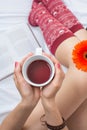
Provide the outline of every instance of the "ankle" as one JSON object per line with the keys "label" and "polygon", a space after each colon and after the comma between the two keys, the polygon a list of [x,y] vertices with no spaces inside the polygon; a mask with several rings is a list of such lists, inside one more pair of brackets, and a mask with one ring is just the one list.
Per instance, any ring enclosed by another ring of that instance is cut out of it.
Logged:
{"label": "ankle", "polygon": [[32,9],[29,15],[28,19],[29,23],[33,26],[38,26],[40,20],[43,16],[45,14],[48,12],[42,3],[43,2],[36,3],[35,1],[32,7]]}

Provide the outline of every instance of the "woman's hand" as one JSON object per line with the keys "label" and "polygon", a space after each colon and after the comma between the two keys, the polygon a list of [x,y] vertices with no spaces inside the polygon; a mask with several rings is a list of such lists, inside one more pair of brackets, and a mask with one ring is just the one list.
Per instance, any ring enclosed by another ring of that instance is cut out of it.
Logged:
{"label": "woman's hand", "polygon": [[20,62],[21,63],[17,62],[15,63],[14,76],[14,80],[17,88],[21,95],[22,99],[23,102],[30,106],[31,105],[34,107],[37,103],[40,97],[40,89],[37,87],[30,86],[29,83],[26,82],[22,75],[22,66],[26,59],[33,55],[32,53],[28,55]]}
{"label": "woman's hand", "polygon": [[52,60],[55,66],[55,75],[52,81],[46,86],[42,88],[41,93],[42,104],[45,105],[47,104],[45,103],[50,103],[54,102],[55,98],[57,92],[60,88],[64,78],[64,73],[58,61],[54,56],[50,56],[46,54],[45,55],[47,56]]}

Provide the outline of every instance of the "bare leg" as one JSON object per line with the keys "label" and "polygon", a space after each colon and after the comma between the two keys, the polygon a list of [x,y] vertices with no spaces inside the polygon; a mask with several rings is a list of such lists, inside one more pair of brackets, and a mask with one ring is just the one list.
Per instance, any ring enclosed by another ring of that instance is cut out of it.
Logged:
{"label": "bare leg", "polygon": [[87,110],[86,112],[87,106],[87,99],[86,101],[87,95],[87,83],[86,78],[87,80],[87,74],[84,72],[78,70],[74,65],[72,61],[72,52],[74,45],[78,43],[80,38],[80,40],[82,40],[87,39],[87,32],[84,28],[83,30],[78,30],[80,31],[76,32],[77,37],[70,38],[64,41],[57,49],[55,55],[60,62],[61,63],[65,66],[69,67],[68,68],[66,75],[66,76],[63,83],[61,88],[56,97],[56,102],[60,111],[65,118],[67,119],[69,118],[68,122],[68,126],[70,130],[78,130],[76,129],[83,130],[81,129],[86,130],[87,128],[86,121],[85,123],[86,118]]}
{"label": "bare leg", "polygon": [[[66,88],[68,93],[67,94],[66,97],[67,95],[69,99],[70,95],[69,97],[68,92],[70,94],[69,88],[70,90],[74,89],[73,90],[75,89],[75,91],[74,91],[75,93],[78,88],[78,92],[82,92],[81,93],[77,93],[80,94],[81,97],[82,95],[82,99],[81,99],[82,101],[85,100],[86,96],[85,90],[86,88],[86,83],[85,76],[87,79],[87,75],[86,73],[81,71],[76,68],[75,67],[72,61],[72,52],[74,46],[76,46],[74,45],[78,43],[80,38],[82,39],[83,40],[84,38],[87,39],[87,31],[86,33],[85,29],[83,29],[75,33],[78,35],[78,39],[77,37],[73,37],[69,38],[61,43],[59,47],[57,49],[55,55],[56,57],[63,65],[68,67],[68,70],[66,74],[66,77],[63,83],[63,86],[65,86],[65,87],[61,87],[60,93],[62,93],[64,88],[64,92],[65,94]],[[81,36],[79,39],[80,33],[81,35],[83,32],[83,36],[82,34]],[[61,94],[60,94],[63,98],[64,93],[63,95]],[[80,97],[78,97],[78,99],[79,101],[80,99]],[[62,104],[61,100],[59,101],[58,102],[58,103],[61,102]],[[81,102],[78,101],[77,105],[78,104]],[[74,99],[75,94],[74,96],[73,94],[73,99]],[[60,99],[59,96],[56,98]],[[76,93],[76,95],[77,97],[77,95]],[[75,96],[75,100],[76,98]],[[59,106],[60,108],[60,105]]]}
{"label": "bare leg", "polygon": [[[72,51],[75,45],[82,40],[87,39],[87,33],[85,29],[81,29],[74,33],[75,35],[74,37],[73,35],[68,37],[64,40],[59,45],[56,50],[55,55],[56,57],[60,62],[62,64],[68,68],[65,78],[62,84],[61,88],[57,94],[56,98],[56,102],[58,107],[59,108],[62,115],[65,119],[71,118],[70,117],[79,107],[84,102],[87,97],[87,86],[86,88],[87,80],[87,75],[86,73],[81,71],[77,69],[73,63],[72,58]],[[31,125],[33,130],[34,128],[33,123],[34,125],[36,121],[37,122],[39,123],[36,123],[38,126],[37,130],[46,130],[41,126],[40,119],[41,115],[43,115],[44,111],[41,105],[41,103],[39,103],[39,104],[33,112],[31,116],[30,127]],[[38,23],[41,29],[42,26],[42,30],[44,30],[43,26],[40,24],[42,24],[39,20],[39,24],[37,21],[37,25]],[[41,20],[42,15],[43,15],[41,11],[39,16],[41,16],[40,18]],[[39,17],[36,17],[37,19],[36,19],[38,22]],[[38,111],[38,119],[36,116]],[[49,24],[48,24],[49,27],[51,25]],[[44,33],[45,35],[45,31],[46,31],[45,29]],[[43,25],[46,27],[45,24]],[[35,12],[34,15],[35,16]],[[47,26],[47,22],[46,24]],[[59,25],[59,22],[58,23]]]}
{"label": "bare leg", "polygon": [[60,63],[67,67],[71,66],[69,65],[72,64],[72,49],[74,48],[75,44],[79,42],[79,39],[74,36],[71,37],[63,41],[57,49],[55,53],[56,58],[60,61]]}
{"label": "bare leg", "polygon": [[80,40],[87,40],[87,30],[86,29],[82,29],[74,33],[76,37]]}

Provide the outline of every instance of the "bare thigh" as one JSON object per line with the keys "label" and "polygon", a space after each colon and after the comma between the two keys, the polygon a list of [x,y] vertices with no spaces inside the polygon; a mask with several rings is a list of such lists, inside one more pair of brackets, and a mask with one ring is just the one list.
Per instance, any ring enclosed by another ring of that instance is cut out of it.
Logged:
{"label": "bare thigh", "polygon": [[80,30],[74,33],[76,34],[74,34],[75,36],[69,38],[63,41],[58,47],[55,53],[56,58],[60,61],[60,63],[67,67],[69,67],[69,65],[73,65],[72,62],[72,51],[75,45],[79,42],[83,40],[87,40],[87,30],[83,29]]}
{"label": "bare thigh", "polygon": [[82,103],[84,104],[81,104],[79,108],[75,111],[69,119],[68,118],[67,124],[70,130],[87,130],[87,99]]}
{"label": "bare thigh", "polygon": [[67,67],[69,67],[70,64],[72,64],[72,51],[75,45],[76,44],[80,41],[76,38],[78,37],[72,37],[70,38],[69,38],[61,43],[58,47],[55,54],[56,58],[60,61],[61,64]]}

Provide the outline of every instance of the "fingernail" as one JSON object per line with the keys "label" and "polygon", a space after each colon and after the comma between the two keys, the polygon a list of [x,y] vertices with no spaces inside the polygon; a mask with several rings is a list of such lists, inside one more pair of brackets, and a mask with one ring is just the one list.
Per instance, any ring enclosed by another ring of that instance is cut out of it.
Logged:
{"label": "fingernail", "polygon": [[60,64],[58,62],[57,67],[60,68]]}
{"label": "fingernail", "polygon": [[15,62],[15,69],[17,67],[18,63],[19,62]]}

